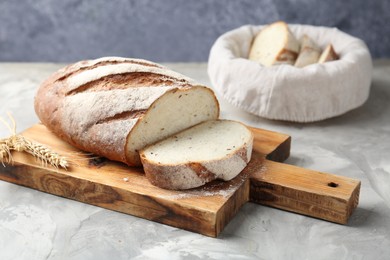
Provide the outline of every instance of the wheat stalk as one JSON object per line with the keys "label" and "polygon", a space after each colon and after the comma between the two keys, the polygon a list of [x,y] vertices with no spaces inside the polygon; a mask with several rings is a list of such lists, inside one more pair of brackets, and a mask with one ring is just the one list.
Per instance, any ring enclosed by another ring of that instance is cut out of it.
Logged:
{"label": "wheat stalk", "polygon": [[9,163],[12,158],[11,153],[9,147],[5,144],[7,143],[0,143],[0,162],[1,162],[3,166],[5,166],[4,162],[8,162]]}
{"label": "wheat stalk", "polygon": [[66,158],[53,151],[49,148],[41,144],[34,141],[28,139],[20,135],[16,135],[16,124],[12,116],[8,112],[8,115],[13,125],[12,128],[5,120],[0,117],[0,121],[9,129],[12,135],[9,137],[4,139],[0,139],[0,162],[4,165],[5,162],[12,163],[12,158],[11,151],[25,152],[30,154],[41,161],[46,167],[47,163],[56,168],[60,167],[66,169],[70,166]]}
{"label": "wheat stalk", "polygon": [[53,151],[47,147],[39,143],[29,140],[22,136],[16,136],[15,141],[15,149],[18,146],[19,149],[32,155],[38,159],[46,165],[49,164],[57,168],[60,167],[65,169],[70,166],[69,165],[65,157],[60,156],[59,154]]}

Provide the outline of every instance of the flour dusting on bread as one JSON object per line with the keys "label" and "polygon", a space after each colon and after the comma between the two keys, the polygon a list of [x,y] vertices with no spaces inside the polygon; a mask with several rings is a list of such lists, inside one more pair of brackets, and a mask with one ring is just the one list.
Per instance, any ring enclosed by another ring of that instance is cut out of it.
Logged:
{"label": "flour dusting on bread", "polygon": [[35,98],[35,110],[42,123],[58,136],[78,148],[114,160],[120,161],[133,166],[141,166],[138,151],[147,145],[156,142],[169,136],[206,120],[217,119],[219,115],[219,104],[212,90],[197,83],[193,80],[158,64],[144,60],[113,57],[108,57],[90,61],[82,61],[68,66],[58,71],[41,84]]}

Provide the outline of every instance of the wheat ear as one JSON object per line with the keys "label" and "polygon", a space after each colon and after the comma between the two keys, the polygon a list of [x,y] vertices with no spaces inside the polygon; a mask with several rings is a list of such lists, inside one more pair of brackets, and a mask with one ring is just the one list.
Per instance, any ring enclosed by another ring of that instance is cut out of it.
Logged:
{"label": "wheat ear", "polygon": [[0,116],[0,121],[9,129],[12,135],[8,138],[0,140],[0,161],[5,167],[4,162],[12,163],[12,157],[11,152],[12,150],[21,152],[25,152],[30,154],[39,160],[46,165],[49,164],[56,168],[60,167],[66,169],[69,167],[68,161],[62,156],[43,145],[34,141],[32,141],[20,135],[16,135],[16,125],[15,121],[12,116],[8,112],[8,115],[13,125],[13,128],[4,120]]}
{"label": "wheat ear", "polygon": [[57,168],[60,167],[66,169],[70,166],[69,165],[65,157],[61,156],[47,147],[39,143],[29,140],[22,136],[17,136],[16,141],[17,139],[17,144],[19,145],[19,149],[28,153],[32,155],[38,159],[46,165],[49,164]]}
{"label": "wheat ear", "polygon": [[[3,166],[5,166],[4,162],[8,162],[8,163],[12,161],[12,158],[11,153],[12,147],[10,147],[10,138],[6,138],[4,139],[0,139],[0,161]],[[7,122],[1,117],[0,118],[0,122],[2,122],[11,133],[12,134],[13,134],[13,130]],[[10,114],[7,115],[10,117]]]}
{"label": "wheat ear", "polygon": [[0,161],[3,166],[5,166],[4,162],[8,162],[9,163],[12,159],[11,153],[9,148],[7,144],[5,143],[0,142]]}

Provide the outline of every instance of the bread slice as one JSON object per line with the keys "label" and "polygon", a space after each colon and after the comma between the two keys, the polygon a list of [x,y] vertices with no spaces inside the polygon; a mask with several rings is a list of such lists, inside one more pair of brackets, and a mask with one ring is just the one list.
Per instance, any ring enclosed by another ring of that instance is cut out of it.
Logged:
{"label": "bread slice", "polygon": [[332,45],[333,44],[328,44],[327,46],[322,53],[319,59],[318,63],[322,63],[339,59],[339,57],[335,51]]}
{"label": "bread slice", "polygon": [[299,49],[300,48],[299,43],[289,29],[287,24],[282,21],[278,21],[267,26],[260,31],[255,38],[252,44],[249,55],[249,59],[260,63],[265,66],[269,66],[277,64],[294,64],[295,61],[298,55]]}
{"label": "bread slice", "polygon": [[311,64],[317,63],[319,59],[321,52],[321,50],[317,44],[313,42],[311,38],[309,36],[305,35],[304,35],[301,40],[301,48],[297,59],[294,65],[295,66],[301,68]]}
{"label": "bread slice", "polygon": [[141,164],[138,151],[147,146],[206,120],[217,119],[219,115],[219,104],[212,90],[195,82],[195,81],[156,63],[144,60],[115,57],[106,57],[96,60],[82,61],[68,66],[58,71],[48,78],[40,87],[35,98],[35,110],[42,123],[63,140],[80,149],[114,160],[123,162],[131,166],[140,166]]}
{"label": "bread slice", "polygon": [[144,149],[140,152],[142,162],[146,176],[153,185],[168,189],[188,189],[198,187],[215,179],[230,180],[237,176],[245,167],[250,160],[251,156],[253,140],[253,136],[250,130],[242,124],[238,122],[225,120],[210,120],[197,125],[173,136],[148,147]]}

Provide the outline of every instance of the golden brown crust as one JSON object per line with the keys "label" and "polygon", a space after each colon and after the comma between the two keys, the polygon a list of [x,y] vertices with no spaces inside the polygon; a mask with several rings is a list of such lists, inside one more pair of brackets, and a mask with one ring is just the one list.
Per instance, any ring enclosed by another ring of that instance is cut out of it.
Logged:
{"label": "golden brown crust", "polygon": [[[134,72],[130,73],[127,73],[110,75],[83,85],[66,93],[67,95],[71,95],[83,92],[106,91],[117,89],[125,89],[133,87],[146,87],[167,86],[171,86],[177,84],[177,80],[171,77],[161,76],[163,75],[149,73],[145,72]],[[182,87],[191,87],[192,85],[182,80]]]}
{"label": "golden brown crust", "polygon": [[335,51],[332,44],[329,44],[324,50],[319,59],[319,63],[322,63],[335,60],[338,60],[339,58],[338,54]]}
{"label": "golden brown crust", "polygon": [[[248,162],[248,151],[245,146],[243,147],[236,153],[243,161]],[[253,140],[253,137],[252,138]]]}
{"label": "golden brown crust", "polygon": [[206,182],[209,182],[216,179],[217,178],[216,174],[208,170],[205,166],[200,163],[195,162],[191,162],[187,164],[188,169],[189,168],[196,173],[197,176],[202,179]]}
{"label": "golden brown crust", "polygon": [[91,61],[85,60],[66,66],[63,71],[63,72],[58,75],[55,81],[59,80],[63,80],[69,77],[82,72],[88,70],[96,68],[100,66],[117,64],[121,64],[126,63],[142,65],[144,66],[159,67],[158,64],[155,64],[138,61],[132,60],[105,60],[92,64],[94,65],[89,65]]}
{"label": "golden brown crust", "polygon": [[[34,107],[37,114],[42,123],[58,136],[72,145],[82,150],[89,151],[116,161],[127,163],[124,154],[118,154],[112,151],[111,146],[120,146],[124,147],[125,143],[112,141],[105,144],[96,145],[96,142],[100,142],[101,134],[97,126],[114,119],[119,120],[138,119],[145,113],[138,110],[134,111],[127,111],[122,114],[128,116],[115,115],[111,118],[97,121],[95,127],[90,126],[88,130],[89,142],[82,141],[80,137],[72,135],[66,132],[62,123],[64,118],[63,111],[63,107],[64,99],[70,94],[76,94],[64,92],[67,89],[65,80],[70,76],[85,70],[94,68],[97,66],[83,67],[88,61],[82,61],[75,64],[70,65],[60,70],[55,73],[42,83],[36,95]],[[107,84],[103,86],[102,82],[109,82],[104,79],[93,82],[103,90],[107,90],[115,89],[120,84]],[[155,75],[151,73],[144,73],[141,80],[148,82],[155,80]],[[112,76],[117,80],[122,81],[130,78],[126,74]],[[97,64],[111,64],[114,62],[105,62]],[[128,131],[124,131],[122,134],[127,137]],[[88,90],[84,89],[76,93],[81,93]],[[152,80],[148,81],[148,75]],[[126,88],[131,87],[127,85]],[[81,128],[79,132],[83,131]],[[138,78],[136,81],[139,82]]]}
{"label": "golden brown crust", "polygon": [[215,174],[206,169],[201,163],[190,163],[182,165],[172,165],[156,164],[147,160],[146,158],[141,155],[142,164],[143,166],[146,178],[155,186],[166,189],[175,190],[181,190],[193,188],[201,186],[217,178]]}
{"label": "golden brown crust", "polygon": [[[173,188],[174,186],[173,179],[168,177],[170,176],[164,173],[169,169],[165,167],[159,165],[155,165],[147,162],[148,161],[144,161],[142,162],[145,174],[145,175],[149,182],[153,184],[155,186],[160,187],[166,189],[175,189]],[[174,166],[168,166],[172,168]],[[153,174],[149,174],[152,173],[153,171]]]}
{"label": "golden brown crust", "polygon": [[276,58],[276,61],[279,62],[294,62],[298,56],[298,52],[293,51],[286,49],[284,49],[280,51]]}

